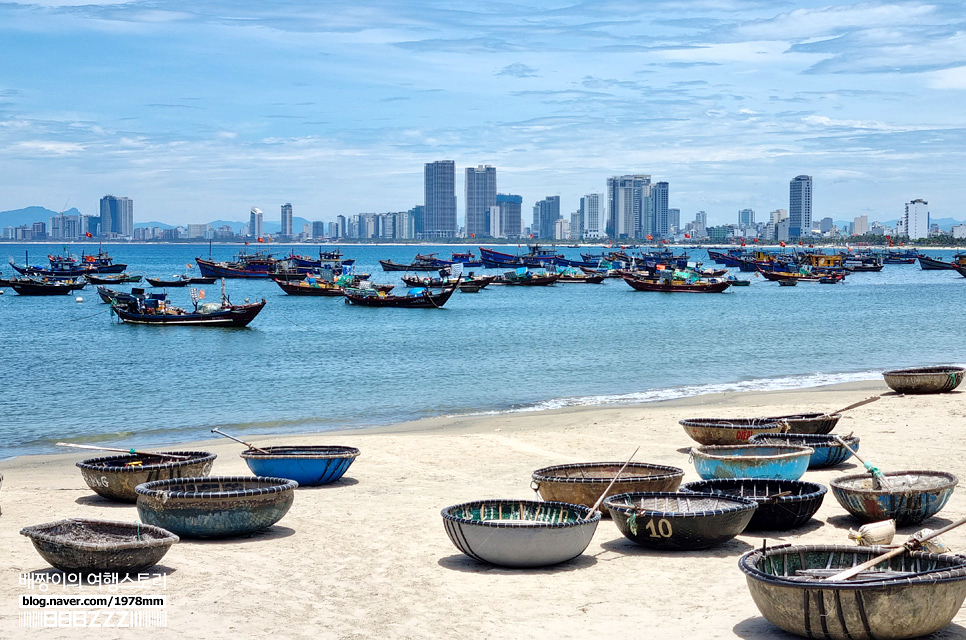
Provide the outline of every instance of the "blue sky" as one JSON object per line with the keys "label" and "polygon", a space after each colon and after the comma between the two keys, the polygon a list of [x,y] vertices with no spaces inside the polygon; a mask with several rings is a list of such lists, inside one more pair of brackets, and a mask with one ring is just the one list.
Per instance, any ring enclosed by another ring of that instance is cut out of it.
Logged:
{"label": "blue sky", "polygon": [[966,179],[966,10],[960,3],[876,2],[849,4],[715,0],[504,3],[379,1],[325,2],[258,1],[118,2],[54,0],[0,4],[0,211],[33,205],[95,213],[99,198],[108,193],[134,198],[135,220],[173,223],[245,218],[252,205],[277,218],[281,203],[292,202],[296,217],[331,221],[339,214],[406,210],[422,202],[423,163],[443,159],[456,161],[459,216],[463,218],[463,169],[481,164],[497,166],[499,192],[523,195],[525,219],[536,199],[559,194],[563,214],[576,210],[583,193],[603,192],[607,176],[641,172],[670,183],[670,206],[680,208],[683,222],[705,209],[712,224],[736,222],[738,209],[753,208],[759,221],[788,204],[788,182],[799,173],[814,176],[814,217],[892,219],[915,197],[928,200],[933,217],[962,217]]}

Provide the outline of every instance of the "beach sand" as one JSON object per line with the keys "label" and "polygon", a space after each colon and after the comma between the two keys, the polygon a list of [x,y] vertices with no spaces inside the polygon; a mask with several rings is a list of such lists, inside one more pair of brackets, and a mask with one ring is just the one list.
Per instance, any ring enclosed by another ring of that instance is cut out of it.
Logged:
{"label": "beach sand", "polygon": [[[291,511],[275,526],[251,537],[214,541],[183,541],[173,546],[157,568],[166,583],[124,588],[122,593],[167,598],[166,627],[147,631],[158,638],[574,638],[595,637],[790,638],[759,615],[736,563],[741,554],[763,543],[849,543],[847,529],[859,526],[829,493],[815,518],[799,530],[744,534],[721,546],[698,552],[654,552],[627,541],[610,520],[602,520],[588,549],[576,560],[545,569],[513,570],[482,564],[460,553],[445,535],[440,512],[444,507],[481,498],[535,499],[530,486],[532,471],[553,464],[626,460],[639,445],[636,461],[681,467],[686,481],[699,480],[686,452],[693,444],[677,421],[689,417],[746,417],[835,410],[874,394],[882,399],[844,414],[835,432],[861,437],[861,455],[884,470],[925,469],[966,473],[966,441],[961,434],[965,409],[962,392],[928,396],[897,396],[879,380],[791,391],[717,394],[651,404],[425,420],[388,427],[291,437],[244,435],[255,444],[334,444],[358,447],[362,452],[341,482],[323,487],[298,489]],[[19,583],[21,573],[54,573],[19,530],[25,526],[76,516],[135,522],[136,507],[103,501],[87,488],[74,462],[99,454],[72,453],[23,457],[0,463],[4,479],[0,496],[0,637],[91,638],[131,638],[138,630],[98,628],[20,629],[20,596],[42,593]],[[212,475],[250,475],[237,443],[220,438],[165,449],[217,452]],[[966,515],[966,498],[960,489],[942,512],[922,525],[900,529],[899,541],[923,526],[936,529]],[[826,484],[834,477],[863,471],[854,459],[831,470],[808,471],[804,479]],[[966,638],[966,611],[933,638]],[[103,595],[106,589],[88,585],[79,588],[51,586],[47,594]],[[942,536],[953,551],[966,552],[965,527]]]}

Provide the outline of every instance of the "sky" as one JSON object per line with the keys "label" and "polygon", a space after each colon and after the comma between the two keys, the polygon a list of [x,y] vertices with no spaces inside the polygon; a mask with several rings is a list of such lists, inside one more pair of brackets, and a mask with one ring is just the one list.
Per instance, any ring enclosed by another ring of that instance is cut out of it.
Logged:
{"label": "sky", "polygon": [[966,10],[961,3],[882,2],[844,3],[723,0],[543,2],[356,0],[349,2],[218,0],[127,2],[104,0],[45,0],[0,3],[0,211],[38,205],[57,211],[72,207],[93,215],[103,194],[132,197],[136,220],[183,224],[217,219],[246,220],[253,205],[273,220],[288,201],[296,217],[330,221],[338,215],[407,210],[423,202],[423,165],[436,160],[456,161],[458,216],[464,218],[464,168],[495,165],[499,192],[522,195],[525,222],[535,201],[558,194],[564,216],[578,209],[581,195],[603,192],[609,176],[643,173],[670,184],[669,206],[681,209],[682,224],[705,210],[710,224],[736,223],[738,210],[751,207],[762,222],[773,209],[788,208],[789,180],[800,174],[813,176],[813,218],[894,220],[911,199],[926,199],[932,216],[962,218],[966,171]]}

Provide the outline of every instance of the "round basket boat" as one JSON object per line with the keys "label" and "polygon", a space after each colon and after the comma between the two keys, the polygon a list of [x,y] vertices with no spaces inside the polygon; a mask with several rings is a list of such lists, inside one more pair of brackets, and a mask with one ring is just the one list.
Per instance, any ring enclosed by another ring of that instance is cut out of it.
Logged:
{"label": "round basket boat", "polygon": [[92,519],[73,518],[23,528],[19,533],[30,538],[39,554],[54,567],[66,572],[97,573],[131,573],[140,571],[155,565],[179,539],[177,535],[156,526],[131,522],[116,522]]}
{"label": "round basket boat", "polygon": [[463,553],[477,560],[506,567],[523,568],[546,566],[561,563],[581,555],[589,544],[601,518],[601,512],[594,512],[588,507],[564,503],[516,500],[482,500],[446,507],[441,513],[446,532],[453,544]]}
{"label": "round basket boat", "polygon": [[831,432],[841,417],[840,413],[831,414],[819,413],[804,413],[779,416],[746,418],[721,418],[699,419],[704,422],[713,422],[718,425],[753,428],[774,424],[785,425],[788,433],[809,433],[822,434]]}
{"label": "round basket boat", "polygon": [[882,553],[883,547],[829,546],[784,546],[750,551],[740,558],[739,565],[757,608],[768,621],[788,632],[810,638],[829,638],[833,640],[856,640],[862,638],[900,639],[915,638],[937,631],[952,622],[966,598],[966,558],[956,555],[940,555],[923,552],[908,552],[876,565],[875,569],[845,581],[828,581],[824,578],[869,560]]}
{"label": "round basket boat", "polygon": [[628,539],[644,547],[663,550],[696,550],[709,548],[727,541],[743,531],[752,517],[757,507],[756,503],[749,499],[720,494],[684,492],[639,492],[620,494],[609,497],[603,503],[620,531]]}
{"label": "round basket boat", "polygon": [[755,478],[797,480],[806,472],[813,449],[809,447],[792,445],[783,445],[748,444],[744,445],[711,445],[692,448],[691,453],[695,469],[702,479],[727,478]]}
{"label": "round basket boat", "polygon": [[532,475],[531,487],[539,493],[544,500],[570,503],[589,507],[595,505],[606,489],[608,495],[630,492],[657,491],[674,491],[680,486],[685,471],[676,467],[644,463],[629,463],[608,491],[608,486],[625,463],[620,462],[595,462],[552,466],[536,470]]}
{"label": "round basket boat", "polygon": [[277,477],[295,480],[301,486],[315,486],[329,484],[340,479],[360,452],[359,449],[345,446],[313,446],[275,446],[262,448],[266,453],[253,449],[246,450],[240,454],[252,472],[257,476]]}
{"label": "round basket boat", "polygon": [[939,512],[946,504],[958,483],[958,477],[947,472],[914,470],[883,473],[888,489],[873,489],[872,474],[860,474],[843,476],[832,480],[830,484],[833,495],[844,508],[857,519],[868,522],[894,519],[897,526],[917,524]]}
{"label": "round basket boat", "polygon": [[891,370],[882,373],[886,384],[898,394],[927,394],[949,392],[959,386],[966,372],[963,367],[951,366],[938,366],[936,367],[927,367]]}
{"label": "round basket boat", "polygon": [[[852,452],[837,441],[835,434],[771,434],[767,433],[753,436],[749,441],[754,444],[789,445],[807,446],[813,449],[808,465],[809,469],[830,467],[841,463],[852,457]],[[851,436],[840,436],[853,451],[858,451],[860,438]]]}
{"label": "round basket boat", "polygon": [[788,431],[788,425],[779,421],[761,418],[741,419],[693,418],[679,421],[688,435],[697,442],[704,445],[731,445],[747,443],[753,435],[766,433],[782,433]]}
{"label": "round basket boat", "polygon": [[166,529],[186,538],[210,538],[243,535],[271,526],[284,516],[292,504],[297,481],[281,478],[241,476],[215,477],[206,478],[178,478],[145,483],[136,487],[138,513],[143,521]]}
{"label": "round basket boat", "polygon": [[746,528],[752,530],[786,530],[799,527],[808,522],[821,505],[828,489],[822,484],[800,481],[740,478],[738,479],[716,479],[685,483],[682,487],[682,491],[728,495],[751,499],[758,505]]}
{"label": "round basket boat", "polygon": [[136,486],[143,483],[181,477],[203,477],[209,474],[216,456],[212,453],[196,451],[161,452],[186,458],[178,459],[144,453],[116,455],[89,459],[76,463],[87,485],[99,495],[110,500],[133,503],[137,501]]}

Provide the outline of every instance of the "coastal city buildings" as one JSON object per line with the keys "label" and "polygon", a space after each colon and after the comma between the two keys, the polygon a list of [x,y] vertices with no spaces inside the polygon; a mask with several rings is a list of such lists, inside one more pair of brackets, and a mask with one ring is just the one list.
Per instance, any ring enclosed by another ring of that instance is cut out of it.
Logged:
{"label": "coastal city buildings", "polygon": [[670,233],[672,225],[669,213],[668,201],[669,201],[669,182],[656,182],[651,189],[650,199],[653,203],[652,207],[653,213],[652,237],[667,237]]}
{"label": "coastal city buildings", "polygon": [[800,175],[790,181],[788,217],[789,215],[789,237],[796,238],[809,234],[812,228],[812,176]]}
{"label": "coastal city buildings", "polygon": [[489,165],[474,168],[468,167],[465,171],[465,232],[468,237],[483,237],[492,235],[490,231],[490,208],[496,206],[497,192],[497,181],[496,168]]}
{"label": "coastal city buildings", "polygon": [[498,224],[492,229],[499,235],[490,234],[494,237],[519,238],[522,234],[522,204],[523,200],[522,196],[511,194],[497,194],[496,199],[498,214],[497,220]]}
{"label": "coastal city buildings", "polygon": [[533,205],[533,221],[531,232],[534,237],[551,239],[556,237],[556,223],[560,216],[560,196],[549,196]]}
{"label": "coastal city buildings", "polygon": [[869,224],[868,215],[862,215],[854,218],[852,228],[851,235],[861,236],[869,233]]}
{"label": "coastal city buildings", "polygon": [[281,206],[281,226],[280,235],[287,237],[292,236],[292,227],[293,209],[291,203],[286,203]]}
{"label": "coastal city buildings", "polygon": [[[650,198],[651,192],[651,176],[644,174],[611,177],[607,181],[608,214],[604,233],[609,237],[616,239],[644,238],[648,235],[653,235],[653,202]],[[645,211],[647,202],[651,204],[650,210]]]}
{"label": "coastal city buildings", "polygon": [[252,206],[250,213],[250,219],[248,229],[248,235],[257,239],[263,237],[263,212],[258,207]]}
{"label": "coastal city buildings", "polygon": [[133,202],[129,197],[118,197],[111,195],[106,195],[100,199],[100,222],[99,235],[107,237],[115,237],[130,238],[134,236]]}
{"label": "coastal city buildings", "polygon": [[424,209],[421,239],[438,239],[453,238],[458,235],[457,214],[457,204],[455,192],[455,162],[450,160],[444,160],[424,164]]}
{"label": "coastal city buildings", "polygon": [[603,199],[602,194],[596,193],[593,193],[584,195],[580,200],[580,210],[584,227],[583,237],[587,239],[598,239],[603,237],[603,222],[604,212],[602,208]]}
{"label": "coastal city buildings", "polygon": [[922,199],[915,199],[905,205],[904,215],[900,217],[897,223],[897,231],[898,235],[905,235],[911,240],[926,238],[929,234],[929,218],[928,203]]}

